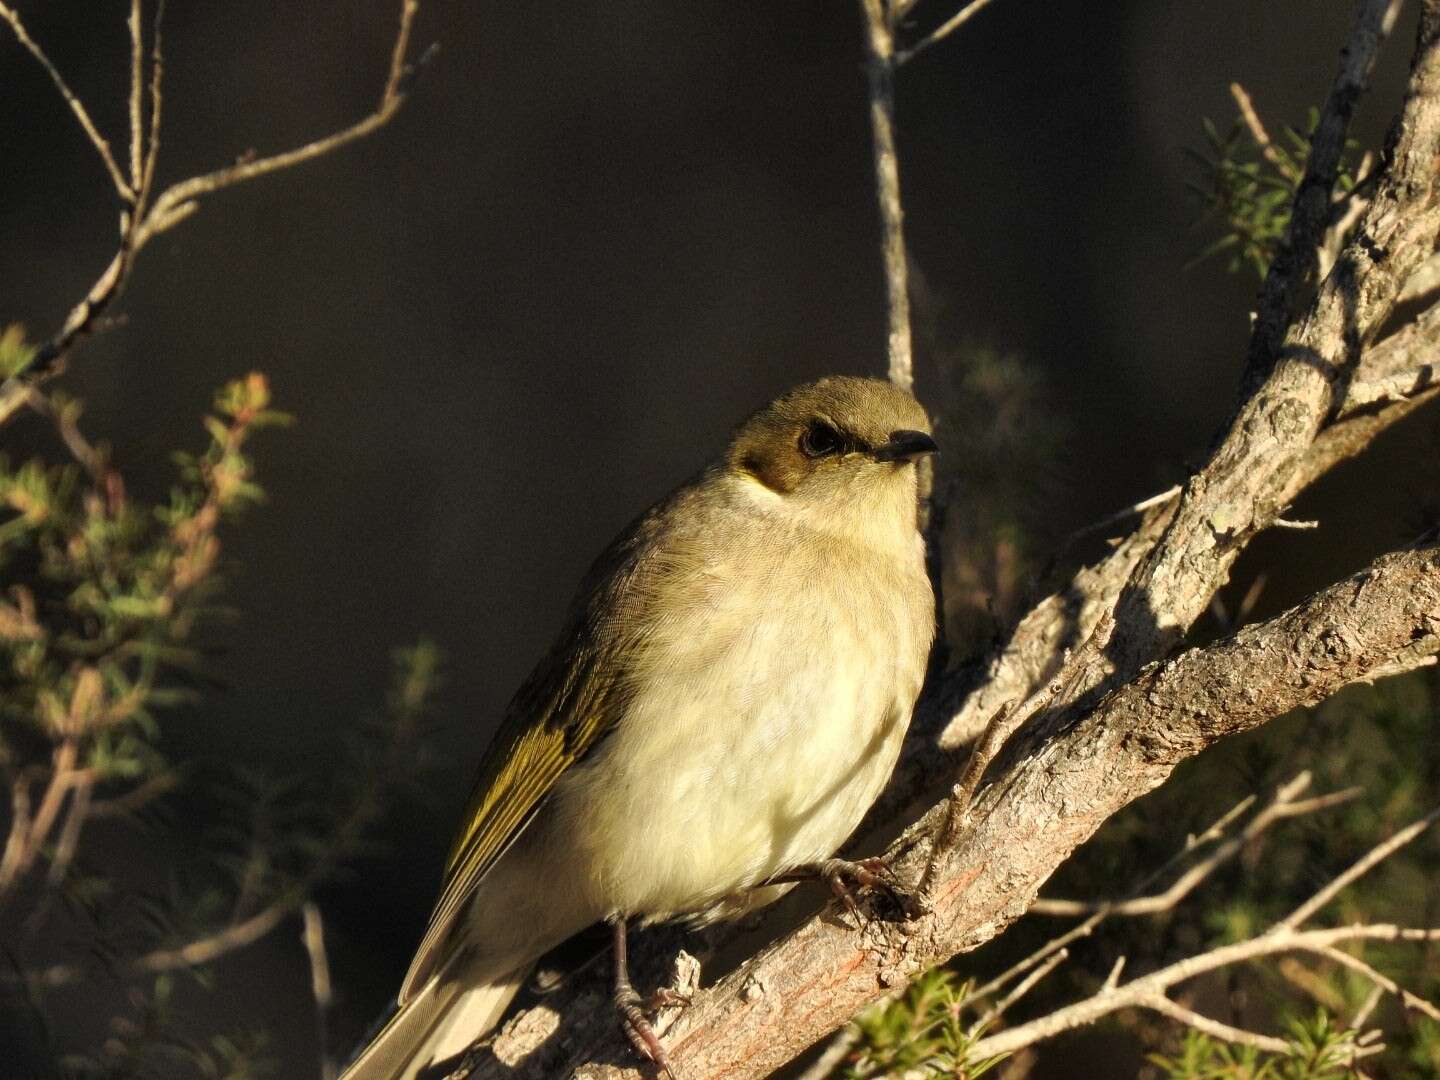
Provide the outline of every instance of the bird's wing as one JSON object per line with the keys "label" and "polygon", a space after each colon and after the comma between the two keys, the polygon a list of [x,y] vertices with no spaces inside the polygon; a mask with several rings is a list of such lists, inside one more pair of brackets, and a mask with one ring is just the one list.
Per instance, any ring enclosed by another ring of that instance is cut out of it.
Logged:
{"label": "bird's wing", "polygon": [[401,1005],[424,985],[449,953],[450,931],[482,878],[529,823],[560,776],[599,742],[624,712],[628,683],[620,659],[629,621],[624,616],[625,594],[636,569],[634,533],[619,540],[592,568],[568,628],[516,695],[482,762],[459,833],[448,858],[443,889],[398,997]]}

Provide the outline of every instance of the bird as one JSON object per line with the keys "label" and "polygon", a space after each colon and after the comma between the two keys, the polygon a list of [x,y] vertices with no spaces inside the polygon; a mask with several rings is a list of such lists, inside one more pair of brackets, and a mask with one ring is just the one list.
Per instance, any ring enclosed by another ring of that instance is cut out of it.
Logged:
{"label": "bird", "polygon": [[670,1067],[624,964],[627,926],[676,919],[704,923],[740,915],[771,901],[802,877],[819,874],[839,889],[847,867],[865,882],[863,868],[833,858],[888,781],[920,691],[935,630],[934,599],[919,521],[918,461],[938,450],[926,412],[909,392],[881,379],[837,374],[795,387],[741,421],[721,455],[624,529],[584,576],[558,639],[514,696],[482,760],[437,901],[386,1025],[350,1065],[341,1080],[410,1080],[459,1057],[496,1023],[540,956],[584,928],[608,922],[616,951],[615,1003],[630,1040],[664,1072]]}

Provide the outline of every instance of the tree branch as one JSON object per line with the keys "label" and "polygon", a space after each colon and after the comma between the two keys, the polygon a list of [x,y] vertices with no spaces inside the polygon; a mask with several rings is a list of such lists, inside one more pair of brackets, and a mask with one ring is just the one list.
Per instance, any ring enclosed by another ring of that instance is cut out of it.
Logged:
{"label": "tree branch", "polygon": [[900,51],[896,58],[897,65],[906,63],[925,50],[951,35],[990,4],[993,0],[972,0],[933,31],[920,40],[914,45]]}
{"label": "tree branch", "polygon": [[1404,929],[1388,924],[1354,925],[1331,929],[1300,930],[1300,924],[1315,914],[1344,887],[1428,829],[1440,815],[1436,810],[1376,847],[1306,901],[1295,913],[1255,937],[1181,960],[1120,987],[1108,984],[1093,996],[1033,1021],[975,1042],[971,1052],[975,1060],[1012,1051],[1089,1023],[1124,1008],[1143,1007],[1159,1011],[1208,1034],[1284,1054],[1289,1048],[1285,1042],[1231,1028],[1203,1018],[1164,997],[1166,990],[1197,975],[1231,965],[1285,952],[1303,951],[1321,955],[1360,973],[1374,984],[1399,997],[1406,1006],[1440,1019],[1440,1009],[1406,990],[1359,959],[1336,948],[1341,942],[1371,940],[1440,941],[1440,929]]}
{"label": "tree branch", "polygon": [[[1426,0],[1407,94],[1374,195],[1332,271],[1298,320],[1282,335],[1283,349],[1260,389],[1243,404],[1206,465],[1177,500],[1155,504],[1102,564],[1081,572],[1071,590],[1041,603],[986,672],[972,682],[946,678],[929,690],[916,716],[919,731],[939,730],[941,751],[965,744],[992,718],[1056,679],[1066,688],[1023,729],[1024,747],[1001,755],[995,781],[980,790],[955,846],[934,845],[954,804],[938,803],[890,847],[886,857],[903,882],[932,876],[931,910],[901,925],[872,921],[855,929],[822,912],[700,993],[666,1038],[676,1071],[691,1078],[763,1076],[922,970],[993,938],[1021,913],[1053,869],[1112,814],[1164,781],[1176,764],[1218,739],[1251,728],[1383,670],[1404,650],[1440,648],[1440,552],[1434,542],[1390,556],[1265,624],[1155,666],[1207,604],[1247,541],[1281,515],[1299,478],[1317,476],[1413,401],[1332,424],[1345,438],[1317,439],[1374,339],[1407,280],[1433,249],[1440,216],[1434,196],[1436,151],[1440,148],[1440,0]],[[598,1062],[629,1061],[602,991],[581,979],[502,1030],[475,1076],[539,1076],[634,1077],[637,1070]],[[1388,6],[1363,2],[1321,132],[1344,126],[1383,32]],[[932,791],[953,764],[917,742],[881,816]],[[1113,612],[1114,636],[1096,633]],[[1317,177],[1325,170],[1323,153],[1312,159]]]}
{"label": "tree branch", "polygon": [[84,105],[71,89],[42,48],[30,36],[17,12],[6,3],[0,1],[0,15],[10,26],[18,41],[44,69],[59,93],[75,116],[101,160],[122,202],[131,203],[135,202],[135,193],[126,180],[108,144],[95,125]]}
{"label": "tree branch", "polygon": [[[856,930],[827,909],[699,994],[666,1039],[673,1064],[686,1077],[762,1077],[918,972],[991,939],[1022,913],[1051,871],[1113,813],[1163,782],[1177,763],[1224,736],[1248,730],[1298,706],[1313,704],[1388,661],[1395,652],[1423,640],[1440,649],[1440,543],[1390,555],[1267,623],[1246,627],[1230,638],[1149,669],[1017,762],[976,799],[973,827],[953,850],[940,853],[931,912],[901,925],[870,920]],[[604,1053],[626,1060],[603,992],[579,979],[503,1030],[475,1077],[554,1076]],[[938,804],[890,848],[886,855],[902,881],[917,881],[930,855],[924,839],[940,828],[946,807]],[[641,1076],[635,1068],[591,1064],[580,1075],[611,1080]],[[556,1029],[533,1014],[564,1015],[564,1044],[548,1038]]]}
{"label": "tree branch", "polygon": [[59,331],[37,349],[27,368],[8,377],[0,387],[0,425],[9,419],[26,401],[29,388],[55,372],[75,343],[94,330],[98,317],[122,291],[136,256],[152,238],[174,227],[197,209],[199,199],[215,191],[320,157],[370,133],[387,123],[403,103],[412,66],[407,62],[411,33],[420,0],[402,0],[400,18],[386,78],[376,109],[347,128],[293,150],[248,162],[243,162],[174,184],[147,206],[158,150],[162,73],[159,24],[164,2],[157,4],[152,40],[151,115],[148,146],[143,139],[143,50],[139,2],[132,2],[129,24],[131,38],[130,119],[132,184],[127,184],[105,140],[99,135],[82,104],[71,92],[48,57],[28,35],[15,12],[0,0],[0,13],[24,45],[47,70],[100,153],[124,201],[133,205],[124,220],[119,248],[83,300],[70,310]]}
{"label": "tree branch", "polygon": [[913,363],[909,308],[907,258],[903,230],[903,216],[894,128],[894,100],[895,44],[893,27],[884,0],[860,0],[865,22],[865,37],[874,168],[881,219],[881,248],[887,292],[888,333],[887,338],[888,378],[904,390],[913,390]]}
{"label": "tree branch", "polygon": [[[1259,295],[1241,395],[1248,399],[1266,378],[1277,358],[1302,288],[1315,277],[1320,250],[1331,217],[1332,198],[1351,117],[1366,88],[1379,48],[1395,24],[1401,0],[1359,0],[1355,8],[1350,36],[1341,56],[1341,65],[1311,136],[1305,171],[1298,186],[1285,235],[1267,273]],[[1270,144],[1256,116],[1252,128],[1265,153]],[[1236,94],[1243,113],[1249,99]],[[1255,115],[1251,107],[1246,120]]]}

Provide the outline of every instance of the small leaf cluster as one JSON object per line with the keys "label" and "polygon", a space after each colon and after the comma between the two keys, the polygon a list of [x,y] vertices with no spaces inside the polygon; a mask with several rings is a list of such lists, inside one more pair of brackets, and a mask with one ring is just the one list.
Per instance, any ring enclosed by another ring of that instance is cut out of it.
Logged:
{"label": "small leaf cluster", "polygon": [[222,388],[204,425],[211,439],[202,452],[177,454],[179,475],[167,498],[154,505],[130,496],[106,449],[90,447],[79,430],[80,403],[52,395],[47,408],[72,459],[55,462],[36,457],[15,465],[0,456],[0,578],[9,584],[0,599],[0,766],[13,771],[45,744],[69,744],[77,749],[78,764],[94,784],[140,778],[160,767],[153,749],[158,733],[152,709],[177,701],[177,689],[163,685],[162,672],[193,665],[195,656],[186,643],[217,581],[221,520],[262,499],[244,448],[255,431],[289,420],[269,407],[269,391],[263,375],[253,373]]}
{"label": "small leaf cluster", "polygon": [[[29,388],[29,418],[48,422],[41,451],[15,464],[0,456],[0,781],[13,811],[0,821],[0,945],[7,962],[0,974],[0,1006],[27,1016],[34,1033],[23,1060],[4,1063],[30,1075],[96,1080],[146,1077],[257,1080],[267,1075],[263,1037],[191,1032],[178,1020],[176,978],[183,974],[192,990],[214,987],[213,961],[273,927],[364,853],[389,796],[424,763],[418,745],[438,674],[438,652],[427,642],[396,652],[386,708],[357,725],[343,758],[329,761],[325,777],[273,777],[239,762],[190,758],[171,763],[175,743],[164,738],[181,702],[197,703],[205,672],[201,647],[222,584],[222,530],[264,498],[249,455],[254,433],[290,421],[273,407],[265,376],[254,372],[221,388],[201,423],[207,441],[174,455],[174,482],[154,497],[137,497],[104,444],[92,444],[82,429],[83,406],[59,393]],[[101,1046],[85,1049],[51,1023],[53,996],[103,979],[120,1002]],[[136,866],[121,882],[91,856],[100,814],[130,832],[136,849],[155,856],[153,866]],[[14,327],[0,336],[0,371],[21,368],[34,351]]]}
{"label": "small leaf cluster", "polygon": [[1002,1056],[971,1061],[971,1048],[984,1029],[965,1016],[973,985],[946,969],[933,969],[916,980],[899,1000],[866,1012],[855,1021],[858,1039],[844,1074],[847,1080],[868,1080],[875,1077],[895,1077],[913,1072],[920,1075],[975,1080],[1002,1062]]}
{"label": "small leaf cluster", "polygon": [[1320,1010],[1307,1018],[1293,1018],[1287,1023],[1289,1048],[1287,1053],[1267,1053],[1251,1046],[1239,1046],[1217,1040],[1194,1030],[1186,1031],[1179,1051],[1175,1055],[1153,1054],[1147,1059],[1161,1069],[1166,1080],[1344,1080],[1355,1075],[1355,1040],[1359,1033],[1338,1027],[1326,1012]]}
{"label": "small leaf cluster", "polygon": [[[1191,260],[1191,265],[1223,255],[1228,272],[1250,271],[1262,280],[1286,236],[1295,195],[1304,175],[1312,136],[1318,121],[1318,110],[1311,108],[1303,131],[1286,127],[1282,138],[1261,146],[1238,118],[1224,133],[1209,119],[1204,120],[1205,150],[1185,149],[1199,170],[1200,180],[1186,182],[1204,208],[1198,224],[1215,224],[1220,234]],[[1357,182],[1354,161],[1357,143],[1348,142],[1337,173],[1336,192],[1342,196],[1353,192]]]}

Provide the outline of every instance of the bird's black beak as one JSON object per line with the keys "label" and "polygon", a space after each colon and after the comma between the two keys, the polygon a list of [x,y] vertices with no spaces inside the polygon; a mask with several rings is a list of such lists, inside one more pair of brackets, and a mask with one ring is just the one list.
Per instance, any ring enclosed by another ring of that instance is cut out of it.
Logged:
{"label": "bird's black beak", "polygon": [[925,454],[938,453],[939,449],[933,438],[927,433],[911,430],[899,430],[891,433],[889,441],[873,449],[873,457],[878,461],[912,461]]}

